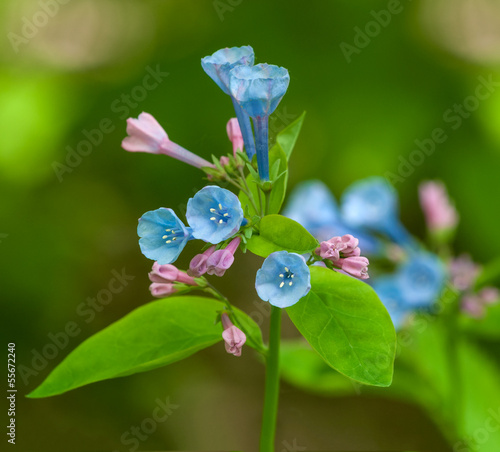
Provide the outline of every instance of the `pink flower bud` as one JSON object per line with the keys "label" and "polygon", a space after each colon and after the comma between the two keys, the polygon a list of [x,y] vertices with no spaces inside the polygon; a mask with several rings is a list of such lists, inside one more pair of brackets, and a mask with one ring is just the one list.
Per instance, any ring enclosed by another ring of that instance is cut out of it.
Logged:
{"label": "pink flower bud", "polygon": [[469,289],[473,284],[480,270],[480,266],[474,263],[469,255],[463,254],[460,256],[452,260],[449,267],[451,282],[456,288],[463,291]]}
{"label": "pink flower bud", "polygon": [[452,229],[456,227],[459,218],[456,210],[450,202],[446,189],[443,183],[439,182],[428,181],[420,184],[419,191],[420,204],[424,213],[427,224],[430,231],[436,231]]}
{"label": "pink flower bud", "polygon": [[174,284],[170,283],[152,283],[149,288],[150,291],[153,296],[161,298],[162,297],[168,296],[176,292],[177,290]]}
{"label": "pink flower bud", "polygon": [[231,241],[229,245],[225,249],[217,250],[208,258],[206,263],[207,267],[207,273],[210,275],[216,275],[220,277],[224,275],[226,270],[230,268],[234,261],[234,254],[238,247],[241,241],[241,237],[237,237]]}
{"label": "pink flower bud", "polygon": [[348,257],[349,258],[342,259],[342,270],[358,278],[363,279],[369,279],[368,270],[369,260],[365,257],[358,256]]}
{"label": "pink flower bud", "polygon": [[237,118],[233,118],[228,121],[226,130],[229,138],[233,145],[233,154],[236,158],[236,153],[239,149],[239,151],[243,151],[244,142],[240,127]]}
{"label": "pink flower bud", "polygon": [[156,154],[164,154],[198,168],[207,167],[215,168],[213,164],[183,148],[169,139],[167,134],[153,116],[144,112],[139,115],[138,119],[132,118],[127,118],[127,132],[128,136],[122,141],[122,147],[126,150],[132,152],[144,152]]}
{"label": "pink flower bud", "polygon": [[228,157],[226,156],[222,156],[220,159],[220,163],[222,167],[226,167],[225,166],[229,165],[230,161]]}
{"label": "pink flower bud", "polygon": [[224,329],[222,336],[225,342],[225,347],[227,352],[236,356],[241,356],[241,350],[243,346],[246,341],[246,336],[240,329],[233,325],[229,318],[227,314],[223,313],[221,317],[222,324]]}
{"label": "pink flower bud", "polygon": [[347,234],[341,237],[337,236],[332,238],[327,241],[321,243],[319,248],[315,251],[324,259],[330,259],[335,264],[340,264],[340,259],[348,257],[359,256],[360,254],[360,250],[358,246],[359,240],[349,234]]}
{"label": "pink flower bud", "polygon": [[192,277],[188,275],[184,272],[178,270],[174,265],[169,264],[163,265],[159,265],[156,261],[153,265],[152,271],[149,274],[149,278],[152,282],[159,283],[166,283],[179,282],[190,285],[196,285],[196,283]]}
{"label": "pink flower bud", "polygon": [[482,303],[486,305],[490,305],[495,304],[499,301],[500,297],[500,293],[498,289],[494,287],[485,287],[478,294]]}
{"label": "pink flower bud", "polygon": [[334,244],[329,241],[323,241],[318,249],[316,249],[316,254],[317,254],[323,259],[329,259],[333,261],[337,261],[340,257],[340,255],[339,251]]}
{"label": "pink flower bud", "polygon": [[187,272],[188,275],[192,277],[199,277],[207,272],[207,260],[215,251],[216,246],[214,245],[207,249],[204,253],[195,255],[190,263],[189,269]]}
{"label": "pink flower bud", "polygon": [[471,295],[465,295],[462,299],[461,307],[462,311],[470,317],[475,318],[482,318],[485,314],[485,308],[480,299],[475,295],[469,294]]}

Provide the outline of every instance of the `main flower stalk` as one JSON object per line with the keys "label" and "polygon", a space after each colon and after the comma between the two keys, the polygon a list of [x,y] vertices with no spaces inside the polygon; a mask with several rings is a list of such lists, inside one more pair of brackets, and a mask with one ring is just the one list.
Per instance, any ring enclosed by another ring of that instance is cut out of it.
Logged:
{"label": "main flower stalk", "polygon": [[271,308],[270,334],[269,339],[269,349],[267,357],[266,367],[265,395],[260,444],[260,452],[274,452],[274,447],[278,406],[280,377],[279,372],[280,337],[281,331],[281,308],[273,306]]}
{"label": "main flower stalk", "polygon": [[268,115],[263,117],[258,117],[254,118],[255,133],[256,139],[256,150],[257,156],[258,170],[261,180],[265,181],[269,181],[269,151],[268,128],[269,119]]}

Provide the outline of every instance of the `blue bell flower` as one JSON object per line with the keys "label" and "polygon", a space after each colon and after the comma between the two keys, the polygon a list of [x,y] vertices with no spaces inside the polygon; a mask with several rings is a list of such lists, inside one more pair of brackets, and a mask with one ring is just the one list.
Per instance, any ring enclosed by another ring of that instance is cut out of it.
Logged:
{"label": "blue bell flower", "polygon": [[415,308],[430,307],[437,301],[444,287],[447,276],[445,268],[442,262],[435,254],[423,251],[414,253],[410,253],[409,260],[402,265],[398,271],[398,278],[403,296],[408,306]]}
{"label": "blue bell flower", "polygon": [[262,180],[269,181],[268,138],[268,118],[275,110],[287,90],[290,78],[287,69],[273,65],[263,64],[253,66],[235,66],[230,72],[229,86],[231,94],[242,109],[253,119],[255,130],[257,158],[259,173]]}
{"label": "blue bell flower", "polygon": [[235,111],[242,134],[247,155],[251,159],[255,153],[255,146],[252,129],[249,117],[242,109],[230,93],[229,84],[230,72],[234,67],[242,65],[245,66],[253,66],[255,57],[254,52],[251,46],[236,47],[220,49],[210,56],[201,59],[201,64],[203,69],[226,94],[230,95],[232,100]]}
{"label": "blue bell flower", "polygon": [[284,308],[292,306],[308,293],[311,287],[310,280],[310,272],[304,258],[297,254],[284,251],[279,251],[271,254],[266,258],[261,268],[257,271],[255,287],[259,296],[262,300],[267,301],[272,305],[280,308]]}
{"label": "blue bell flower", "polygon": [[411,307],[408,306],[404,297],[399,278],[395,275],[376,278],[372,285],[373,288],[389,313],[392,321],[396,330],[400,329],[403,325],[408,316],[412,311]]}
{"label": "blue bell flower", "polygon": [[390,238],[399,245],[407,247],[416,247],[415,241],[399,221],[399,214],[397,193],[393,187],[382,177],[371,177],[356,182],[346,189],[342,197],[341,204],[341,211],[343,220],[350,226],[364,228],[387,235]]}
{"label": "blue bell flower", "polygon": [[206,186],[197,193],[194,197],[189,199],[187,206],[187,211],[186,215],[188,222],[192,229],[193,237],[213,244],[217,244],[231,237],[239,231],[244,219],[241,204],[237,196],[228,190],[215,186]]}
{"label": "blue bell flower", "polygon": [[359,229],[345,225],[342,221],[339,213],[336,201],[328,187],[322,182],[318,180],[310,180],[299,184],[293,190],[282,214],[296,221],[307,229],[314,237],[320,241],[325,241],[335,236],[342,236],[346,234],[350,234],[358,238],[360,247],[364,254],[369,254],[373,255],[378,254],[382,251],[382,245],[378,239]]}
{"label": "blue bell flower", "polygon": [[191,228],[187,228],[171,209],[165,208],[161,208],[156,210],[146,212],[139,220],[137,231],[140,238],[139,243],[142,253],[148,258],[156,261],[161,265],[170,264],[175,262],[187,243],[192,237],[191,232]]}

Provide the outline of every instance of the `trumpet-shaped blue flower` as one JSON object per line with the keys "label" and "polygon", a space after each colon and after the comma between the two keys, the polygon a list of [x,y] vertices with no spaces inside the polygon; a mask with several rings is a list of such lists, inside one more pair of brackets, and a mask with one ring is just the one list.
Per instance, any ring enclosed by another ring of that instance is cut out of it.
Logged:
{"label": "trumpet-shaped blue flower", "polygon": [[268,116],[273,113],[287,90],[290,78],[287,69],[278,66],[263,64],[253,66],[236,66],[230,72],[229,87],[232,96],[244,111],[253,119],[255,128],[257,160],[259,173],[262,180],[269,180],[268,141]]}
{"label": "trumpet-shaped blue flower", "polygon": [[230,72],[234,67],[242,65],[245,66],[253,66],[255,56],[252,47],[248,46],[225,48],[217,51],[213,54],[202,59],[201,63],[204,70],[225,93],[231,96],[243,138],[247,155],[251,159],[255,153],[255,146],[252,129],[249,117],[242,109],[231,94],[229,87]]}
{"label": "trumpet-shaped blue flower", "polygon": [[187,206],[187,211],[186,216],[189,224],[192,228],[194,237],[209,243],[216,244],[221,242],[233,236],[239,229],[244,219],[241,204],[237,196],[228,190],[215,186],[207,186],[200,190],[194,197],[189,199]]}
{"label": "trumpet-shaped blue flower", "polygon": [[290,79],[287,69],[273,65],[263,64],[259,64],[254,66],[235,66],[230,72],[229,87],[232,95],[251,118],[267,117],[274,112],[287,90]]}
{"label": "trumpet-shaped blue flower", "polygon": [[306,228],[312,235],[320,241],[325,241],[335,236],[341,236],[347,234],[353,235],[359,239],[359,245],[364,254],[378,254],[381,250],[381,245],[379,240],[363,231],[361,231],[357,228],[347,226],[343,223],[339,213],[336,201],[331,192],[325,184],[318,180],[312,180],[301,183],[295,187],[284,210],[283,215],[288,217],[296,221]]}
{"label": "trumpet-shaped blue flower", "polygon": [[284,251],[279,251],[271,254],[266,258],[261,268],[257,272],[255,287],[260,298],[276,307],[285,308],[293,305],[308,293],[311,287],[310,280],[310,272],[303,257],[297,254]]}
{"label": "trumpet-shaped blue flower", "polygon": [[398,203],[397,194],[393,187],[383,178],[379,177],[372,177],[353,183],[344,193],[342,198],[341,209],[343,219],[348,225],[356,227],[365,228],[385,234],[397,243],[404,246],[414,246],[414,241],[400,222],[398,216]]}
{"label": "trumpet-shaped blue flower", "polygon": [[398,276],[390,275],[392,276],[387,276],[376,279],[372,286],[375,291],[390,315],[395,328],[397,329],[401,328],[406,319],[411,312],[411,307],[408,306],[404,296]]}
{"label": "trumpet-shaped blue flower", "polygon": [[137,231],[140,238],[139,243],[142,253],[148,258],[156,261],[161,265],[170,264],[176,261],[188,241],[192,238],[191,233],[191,228],[187,228],[171,209],[161,208],[156,210],[146,212],[139,220]]}
{"label": "trumpet-shaped blue flower", "polygon": [[411,253],[409,259],[398,271],[399,283],[406,303],[413,308],[422,307],[429,307],[437,300],[444,286],[447,276],[444,266],[438,257],[434,254],[427,252],[422,251],[415,253]]}

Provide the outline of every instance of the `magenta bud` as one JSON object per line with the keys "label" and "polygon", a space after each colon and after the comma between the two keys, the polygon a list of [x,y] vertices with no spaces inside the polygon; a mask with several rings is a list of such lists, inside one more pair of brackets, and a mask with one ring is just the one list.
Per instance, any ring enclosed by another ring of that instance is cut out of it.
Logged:
{"label": "magenta bud", "polygon": [[233,325],[227,314],[223,313],[221,317],[221,321],[224,329],[222,336],[225,342],[225,347],[227,352],[236,356],[241,356],[242,348],[246,340],[246,336],[240,329]]}
{"label": "magenta bud", "polygon": [[214,244],[203,253],[195,255],[190,263],[189,269],[187,274],[192,277],[199,277],[207,272],[207,260],[215,251],[216,246]]}
{"label": "magenta bud", "polygon": [[170,283],[152,283],[149,288],[150,291],[153,296],[161,298],[162,297],[168,296],[176,292],[177,290],[174,284]]}
{"label": "magenta bud", "polygon": [[369,261],[366,257],[356,256],[351,256],[353,257],[348,257],[342,260],[342,270],[358,278],[363,279],[369,279],[368,270]]}

